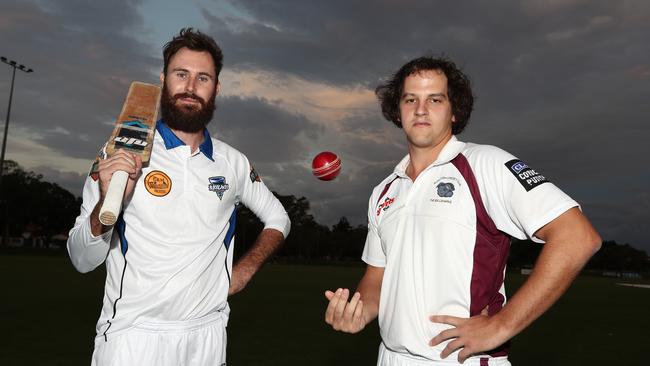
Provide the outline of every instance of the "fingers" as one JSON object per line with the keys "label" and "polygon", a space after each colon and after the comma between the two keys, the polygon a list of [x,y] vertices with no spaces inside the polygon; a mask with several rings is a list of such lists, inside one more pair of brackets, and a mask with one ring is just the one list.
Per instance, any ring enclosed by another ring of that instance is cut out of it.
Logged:
{"label": "fingers", "polygon": [[139,166],[141,169],[141,159],[133,154],[129,153],[124,150],[119,150],[109,158],[100,160],[98,166],[98,170],[100,174],[100,177],[110,177],[115,171],[119,170],[124,171],[130,174],[136,174]]}
{"label": "fingers", "polygon": [[[330,299],[329,297],[329,302],[325,315],[325,320],[327,324],[333,325],[334,321],[334,314],[335,310],[338,305],[340,294],[342,291],[341,287],[334,293],[332,293],[332,297]],[[326,291],[326,295],[327,297],[327,293]],[[331,294],[331,291],[327,291],[330,292]]]}
{"label": "fingers", "polygon": [[463,341],[460,339],[455,339],[447,344],[447,345],[443,350],[440,355],[440,357],[444,359],[454,352],[460,348],[464,346]]}
{"label": "fingers", "polygon": [[354,312],[353,317],[354,321],[359,322],[364,326],[365,326],[365,320],[363,316],[363,302],[360,298],[360,293],[356,293],[359,294],[359,299]]}
{"label": "fingers", "polygon": [[325,298],[326,296],[327,300],[331,300],[333,298],[334,294],[335,293],[329,290],[328,290],[326,291],[325,292]]}
{"label": "fingers", "polygon": [[130,175],[130,179],[134,180],[137,179],[139,174],[142,169],[142,161],[140,156],[138,155],[133,155],[135,164],[135,172],[131,174]]}
{"label": "fingers", "polygon": [[452,316],[442,315],[433,315],[429,317],[430,322],[441,323],[451,325],[456,327],[460,325],[464,322],[467,321],[467,318],[461,318]]}
{"label": "fingers", "polygon": [[349,290],[347,289],[343,289],[340,293],[337,291],[338,295],[339,293],[339,298],[336,306],[334,312],[334,317],[335,319],[339,319],[343,317],[343,314],[346,307],[348,305],[347,302],[349,294]]}
{"label": "fingers", "polygon": [[470,348],[466,347],[459,352],[458,359],[459,362],[462,363],[474,354],[468,349]]}
{"label": "fingers", "polygon": [[360,298],[360,293],[356,292],[353,296],[350,301],[346,306],[344,311],[343,318],[344,323],[348,323],[351,324],[354,320],[354,314],[356,310],[356,308]]}
{"label": "fingers", "polygon": [[338,288],[336,292],[326,291],[325,296],[329,301],[325,314],[325,322],[330,325],[336,330],[349,333],[356,333],[365,327],[365,322],[363,318],[363,303],[361,300],[361,294],[356,292],[348,303],[348,299],[350,290]]}
{"label": "fingers", "polygon": [[451,328],[446,330],[439,333],[439,334],[430,340],[429,344],[430,346],[434,346],[441,343],[442,342],[449,339],[458,337],[459,336],[459,332],[458,328]]}

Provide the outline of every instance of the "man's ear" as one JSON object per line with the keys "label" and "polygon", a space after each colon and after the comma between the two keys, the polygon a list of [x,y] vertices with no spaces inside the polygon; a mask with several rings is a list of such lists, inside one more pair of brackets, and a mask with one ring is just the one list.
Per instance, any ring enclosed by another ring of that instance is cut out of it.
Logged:
{"label": "man's ear", "polygon": [[215,88],[215,96],[219,94],[220,92],[221,84],[218,80]]}
{"label": "man's ear", "polygon": [[160,74],[160,78],[161,84],[164,84],[165,77],[164,72],[161,72]]}

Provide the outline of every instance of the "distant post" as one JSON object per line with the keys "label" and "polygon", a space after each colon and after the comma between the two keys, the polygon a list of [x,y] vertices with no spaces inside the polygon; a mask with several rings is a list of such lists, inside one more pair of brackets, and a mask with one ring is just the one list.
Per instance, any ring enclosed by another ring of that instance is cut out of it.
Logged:
{"label": "distant post", "polygon": [[7,113],[5,121],[3,140],[0,162],[0,205],[1,209],[4,214],[4,225],[1,245],[6,245],[6,240],[8,236],[8,209],[4,199],[4,192],[2,188],[2,180],[4,173],[4,165],[8,131],[14,86],[16,71],[18,69],[26,73],[30,73],[34,70],[27,67],[22,64],[18,64],[15,60],[9,60],[5,57],[0,57],[1,62],[8,65],[13,68],[12,78],[11,82],[9,100],[7,109]]}

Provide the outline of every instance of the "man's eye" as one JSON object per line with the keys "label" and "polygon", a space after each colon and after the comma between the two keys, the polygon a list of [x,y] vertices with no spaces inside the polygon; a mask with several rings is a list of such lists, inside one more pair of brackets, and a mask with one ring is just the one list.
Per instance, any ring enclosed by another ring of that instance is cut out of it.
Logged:
{"label": "man's eye", "polygon": [[179,78],[183,79],[187,77],[187,74],[185,73],[178,73],[175,75]]}
{"label": "man's eye", "polygon": [[204,82],[208,82],[210,80],[209,77],[205,76],[200,76],[199,79],[199,81]]}

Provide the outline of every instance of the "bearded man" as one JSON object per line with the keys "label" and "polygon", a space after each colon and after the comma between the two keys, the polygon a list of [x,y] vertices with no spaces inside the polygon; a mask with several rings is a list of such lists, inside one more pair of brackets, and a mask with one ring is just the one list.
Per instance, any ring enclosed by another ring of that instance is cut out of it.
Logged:
{"label": "bearded man", "polygon": [[[261,266],[281,244],[289,233],[290,222],[282,206],[260,179],[245,155],[211,136],[206,128],[215,111],[215,99],[220,89],[219,76],[223,63],[222,51],[213,38],[187,27],[164,46],[164,66],[160,79],[164,86],[161,101],[162,119],[158,121],[150,163],[144,168],[139,157],[121,150],[109,157],[101,156],[95,173],[85,181],[81,212],[70,232],[67,248],[73,264],[78,271],[86,273],[105,263],[107,272],[102,309],[97,325],[92,365],[225,365],[226,327],[229,311],[227,297],[242,290]],[[265,226],[250,250],[233,266],[233,252],[236,206],[242,202],[259,217]],[[112,174],[119,170],[130,173],[122,211],[115,226],[101,225],[98,216]]]}

